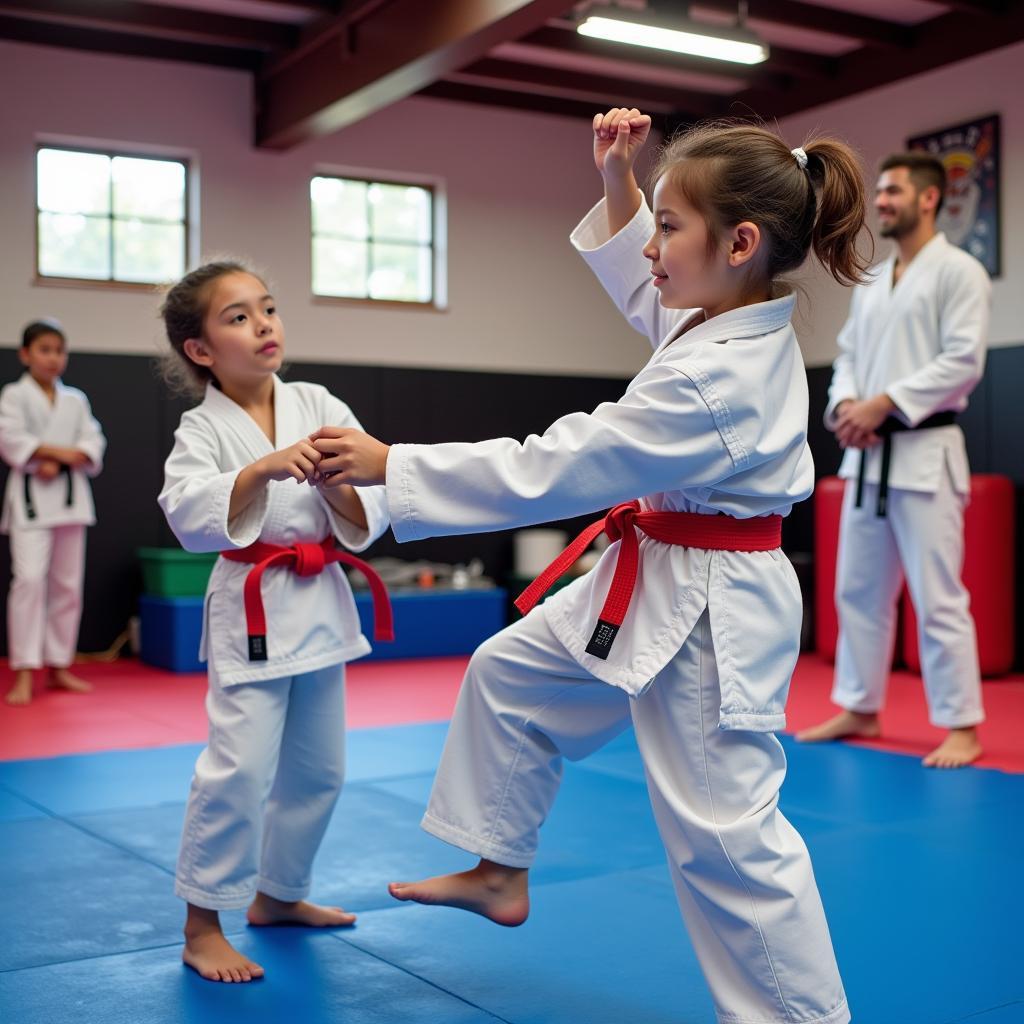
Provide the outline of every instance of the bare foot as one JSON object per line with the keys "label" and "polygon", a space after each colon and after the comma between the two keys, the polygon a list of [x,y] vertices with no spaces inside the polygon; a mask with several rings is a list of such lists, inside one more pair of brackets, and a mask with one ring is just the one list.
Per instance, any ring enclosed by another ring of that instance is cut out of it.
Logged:
{"label": "bare foot", "polygon": [[29,704],[32,699],[33,676],[31,670],[17,670],[15,677],[15,681],[5,698],[6,703],[13,706],[24,706]]}
{"label": "bare foot", "polygon": [[51,667],[49,671],[48,686],[55,689],[62,689],[79,693],[91,692],[93,688],[90,683],[74,675],[68,669]]}
{"label": "bare foot", "polygon": [[247,921],[254,926],[284,925],[292,924],[324,928],[350,926],[356,921],[356,915],[349,913],[338,907],[325,907],[304,901],[286,902],[277,900],[259,891],[247,912]]}
{"label": "bare foot", "polygon": [[796,740],[803,742],[821,742],[835,740],[851,736],[863,738],[877,738],[880,734],[878,715],[874,713],[862,713],[844,710],[835,716],[818,725],[801,731],[796,734]]}
{"label": "bare foot", "polygon": [[389,892],[396,899],[430,905],[448,906],[476,913],[506,927],[515,927],[525,922],[529,913],[528,870],[509,867],[482,859],[477,867],[469,871],[436,877],[414,883],[390,883]]}
{"label": "bare foot", "polygon": [[186,941],[182,956],[183,962],[207,980],[231,983],[249,982],[264,977],[264,968],[234,949],[222,933],[217,912],[203,909],[189,904],[185,931]]}
{"label": "bare foot", "polygon": [[921,762],[925,767],[953,768],[966,766],[979,758],[983,752],[974,727],[951,729],[943,742]]}

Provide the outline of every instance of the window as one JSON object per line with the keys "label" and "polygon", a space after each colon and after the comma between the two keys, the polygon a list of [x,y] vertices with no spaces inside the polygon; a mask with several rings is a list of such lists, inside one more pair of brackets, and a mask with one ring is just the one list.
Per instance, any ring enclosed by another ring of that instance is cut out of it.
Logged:
{"label": "window", "polygon": [[311,180],[313,294],[321,296],[436,305],[435,270],[434,191],[428,186],[373,181],[332,176],[316,176]]}
{"label": "window", "polygon": [[188,242],[187,207],[187,167],[184,161],[41,146],[37,152],[37,275],[42,278],[158,284],[179,278],[184,274]]}

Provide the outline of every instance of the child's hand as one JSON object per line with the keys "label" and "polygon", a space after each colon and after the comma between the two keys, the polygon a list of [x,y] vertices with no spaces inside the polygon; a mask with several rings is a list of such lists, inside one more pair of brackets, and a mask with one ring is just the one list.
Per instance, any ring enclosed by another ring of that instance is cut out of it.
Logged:
{"label": "child's hand", "polygon": [[260,474],[267,480],[285,480],[292,478],[301,483],[307,481],[316,471],[321,459],[321,455],[308,440],[303,440],[287,448],[276,451],[260,460],[255,464],[259,469]]}
{"label": "child's hand", "polygon": [[35,470],[35,476],[44,481],[53,479],[61,472],[61,464],[53,459],[46,458],[38,461]]}
{"label": "child's hand", "polygon": [[310,437],[310,441],[323,458],[317,469],[324,478],[321,487],[335,487],[346,484],[367,486],[384,483],[389,446],[358,430],[325,425]]}
{"label": "child's hand", "polygon": [[613,108],[606,113],[595,115],[593,123],[594,139],[594,156],[596,167],[605,180],[623,178],[631,172],[637,156],[649,135],[652,124],[650,116],[641,114],[636,108]]}

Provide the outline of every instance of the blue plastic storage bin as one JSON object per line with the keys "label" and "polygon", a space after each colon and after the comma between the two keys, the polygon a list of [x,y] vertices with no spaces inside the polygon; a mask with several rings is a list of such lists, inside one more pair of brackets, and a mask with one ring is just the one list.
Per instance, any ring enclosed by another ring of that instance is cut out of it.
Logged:
{"label": "blue plastic storage bin", "polygon": [[203,597],[160,597],[145,595],[140,598],[140,657],[144,663],[177,672],[197,672],[205,669],[205,663],[198,658],[202,627]]}

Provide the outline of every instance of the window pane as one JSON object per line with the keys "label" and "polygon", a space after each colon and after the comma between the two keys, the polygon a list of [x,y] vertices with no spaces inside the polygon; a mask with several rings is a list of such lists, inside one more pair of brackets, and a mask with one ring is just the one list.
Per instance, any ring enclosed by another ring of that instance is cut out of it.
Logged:
{"label": "window pane", "polygon": [[76,278],[105,279],[110,278],[110,221],[105,218],[87,217],[75,214],[57,214],[41,213],[39,217],[39,274],[46,276],[60,276]]}
{"label": "window pane", "polygon": [[431,251],[428,247],[380,243],[374,243],[372,255],[373,268],[369,280],[369,295],[373,299],[429,302],[432,296]]}
{"label": "window pane", "polygon": [[182,163],[160,160],[120,157],[114,157],[112,163],[112,170],[114,190],[114,213],[119,216],[136,217],[180,222],[185,220],[185,167]]}
{"label": "window pane", "polygon": [[114,220],[114,276],[117,280],[133,282],[160,283],[171,281],[182,276],[184,272],[184,227],[180,224],[155,224],[137,220]]}
{"label": "window pane", "polygon": [[431,212],[431,194],[429,190],[419,187],[399,185],[374,184],[370,187],[368,197],[371,209],[373,238],[422,243],[430,243],[432,235]]}
{"label": "window pane", "polygon": [[317,295],[363,298],[367,297],[366,277],[367,273],[367,243],[340,241],[327,238],[314,238],[313,243],[313,291]]}
{"label": "window pane", "polygon": [[41,148],[37,155],[37,203],[40,210],[71,213],[109,213],[110,158],[104,155]]}
{"label": "window pane", "polygon": [[352,239],[365,239],[367,235],[367,184],[363,182],[324,177],[314,177],[311,182],[311,194],[314,234],[340,235]]}

